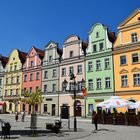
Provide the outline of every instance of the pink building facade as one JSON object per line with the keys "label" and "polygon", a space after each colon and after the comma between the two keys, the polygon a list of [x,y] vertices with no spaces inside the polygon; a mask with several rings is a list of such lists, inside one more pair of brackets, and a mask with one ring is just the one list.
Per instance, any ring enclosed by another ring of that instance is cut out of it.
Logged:
{"label": "pink building facade", "polygon": [[[87,43],[81,41],[79,37],[75,35],[71,35],[73,36],[70,36],[65,40],[63,48],[63,53],[62,58],[63,58],[60,64],[60,82],[59,88],[61,92],[59,97],[60,105],[61,106],[65,105],[70,107],[70,116],[73,116],[74,111],[73,108],[74,103],[73,96],[73,80],[70,80],[70,73],[72,73],[76,76],[75,81],[76,79],[76,95],[77,93],[76,102],[77,106],[78,104],[77,111],[77,116],[81,116],[84,115],[84,108],[82,107],[84,104],[84,102],[81,89],[81,83],[82,79],[85,79],[85,65],[84,60],[86,52]],[[65,80],[67,81],[67,85],[66,89],[63,85],[63,81]]]}
{"label": "pink building facade", "polygon": [[[22,97],[24,97],[24,94],[27,90],[29,93],[36,92],[37,90],[41,90],[41,85],[42,73],[41,68],[42,60],[44,56],[44,51],[36,48],[34,47],[32,47],[29,52],[27,56],[26,60],[23,66],[22,81],[22,90],[23,92]],[[32,109],[31,105],[27,104],[22,102],[21,109],[21,111],[25,111],[29,113],[30,113]],[[39,104],[35,106],[35,111],[39,113],[40,113],[40,111],[41,105]]]}

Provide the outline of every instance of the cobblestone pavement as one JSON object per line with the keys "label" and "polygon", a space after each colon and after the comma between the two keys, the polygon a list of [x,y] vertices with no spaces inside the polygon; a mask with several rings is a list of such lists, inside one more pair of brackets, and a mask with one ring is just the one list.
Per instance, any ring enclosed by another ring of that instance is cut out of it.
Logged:
{"label": "cobblestone pavement", "polygon": [[[37,122],[38,130],[38,135],[36,136],[29,135],[28,132],[30,132],[30,127],[29,129],[30,123],[30,116],[27,115],[25,118],[25,122],[21,122],[21,116],[19,116],[19,118],[18,122],[15,121],[15,117],[14,114],[0,114],[0,119],[10,122],[11,126],[11,138],[9,139],[28,140],[28,139],[33,140],[79,140],[125,140],[139,140],[140,138],[140,127],[134,126],[111,125],[103,125],[99,124],[98,127],[98,131],[94,131],[94,126],[89,118],[77,118],[77,125],[78,127],[77,132],[74,132],[73,129],[73,118],[70,119],[70,129],[68,129],[68,122],[65,120],[64,119],[62,125],[63,127],[60,133],[57,134],[47,131],[45,127],[46,127],[45,124],[46,123],[54,122],[55,119],[60,119],[56,117],[42,116],[38,116]],[[1,132],[1,127],[0,130]]]}

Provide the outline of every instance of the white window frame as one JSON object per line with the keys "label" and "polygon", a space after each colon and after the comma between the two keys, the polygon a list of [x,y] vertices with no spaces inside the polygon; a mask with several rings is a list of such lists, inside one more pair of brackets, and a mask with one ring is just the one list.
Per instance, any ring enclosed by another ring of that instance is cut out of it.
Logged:
{"label": "white window frame", "polygon": [[105,80],[105,88],[111,88],[111,78],[110,77],[106,77]]}
{"label": "white window frame", "polygon": [[92,61],[88,61],[88,71],[93,71],[93,65]]}
{"label": "white window frame", "polygon": [[140,73],[135,73],[137,74],[133,74],[133,82],[134,86],[140,86]]}
{"label": "white window frame", "polygon": [[128,76],[126,75],[121,75],[121,87],[127,87],[128,85]]}
{"label": "white window frame", "polygon": [[88,89],[89,91],[93,90],[93,79],[89,79],[88,82]]}

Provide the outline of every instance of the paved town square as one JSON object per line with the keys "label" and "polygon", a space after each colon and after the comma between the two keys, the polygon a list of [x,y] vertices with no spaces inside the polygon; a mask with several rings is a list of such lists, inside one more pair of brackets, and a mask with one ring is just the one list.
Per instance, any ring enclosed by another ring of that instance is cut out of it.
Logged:
{"label": "paved town square", "polygon": [[[98,131],[94,131],[94,126],[91,122],[91,119],[89,118],[77,118],[77,132],[74,132],[73,129],[73,118],[70,119],[70,129],[68,129],[67,120],[63,120],[61,132],[57,134],[51,132],[47,130],[45,124],[49,122],[53,122],[57,119],[59,119],[58,117],[46,116],[38,116],[37,122],[38,132],[37,136],[28,135],[27,132],[30,131],[30,116],[26,114],[25,121],[26,122],[22,122],[21,119],[21,115],[19,115],[19,119],[16,123],[15,119],[15,115],[13,114],[1,114],[0,117],[0,119],[6,122],[10,122],[11,126],[11,138],[9,139],[17,139],[21,140],[30,139],[39,140],[37,139],[44,140],[46,139],[49,140],[94,140],[139,140],[140,136],[140,127],[136,126],[115,125],[105,125],[99,124],[98,127]],[[0,129],[0,134],[1,132],[1,127]]]}

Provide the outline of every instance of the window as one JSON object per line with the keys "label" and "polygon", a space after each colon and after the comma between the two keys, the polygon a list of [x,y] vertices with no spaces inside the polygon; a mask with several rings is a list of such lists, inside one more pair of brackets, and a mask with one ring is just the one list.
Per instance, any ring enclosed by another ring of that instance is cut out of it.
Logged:
{"label": "window", "polygon": [[101,78],[98,78],[96,82],[97,88],[97,89],[101,89]]}
{"label": "window", "polygon": [[110,77],[106,77],[105,80],[105,88],[110,88],[111,87],[110,82]]}
{"label": "window", "polygon": [[6,89],[5,92],[6,97],[8,93]]}
{"label": "window", "polygon": [[120,65],[125,65],[126,63],[126,56],[124,55],[125,56],[120,56]]}
{"label": "window", "polygon": [[15,78],[11,77],[11,84],[14,83],[14,79]]}
{"label": "window", "polygon": [[138,53],[134,53],[136,54],[132,54],[132,63],[135,63],[139,61],[138,57]]}
{"label": "window", "polygon": [[73,56],[73,51],[70,51],[70,58],[74,57]]}
{"label": "window", "polygon": [[6,78],[6,84],[8,84],[8,78]]}
{"label": "window", "polygon": [[10,71],[12,71],[12,66],[10,66]]}
{"label": "window", "polygon": [[14,70],[17,70],[17,65],[15,65],[14,68]]}
{"label": "window", "polygon": [[12,110],[12,103],[9,103],[9,110]]}
{"label": "window", "polygon": [[33,81],[33,73],[31,73],[30,76],[30,81]]}
{"label": "window", "polygon": [[99,43],[99,51],[102,51],[103,49],[103,43]]}
{"label": "window", "polygon": [[127,75],[122,75],[121,78],[121,86],[124,87],[128,86],[128,79]]}
{"label": "window", "polygon": [[97,52],[96,44],[94,44],[93,47],[93,52]]}
{"label": "window", "polygon": [[73,67],[69,67],[69,75],[72,73],[74,73],[74,68]]}
{"label": "window", "polygon": [[24,82],[27,82],[27,75],[24,75]]}
{"label": "window", "polygon": [[100,60],[97,60],[96,63],[96,70],[100,70],[101,68],[101,64]]}
{"label": "window", "polygon": [[131,39],[133,43],[138,41],[137,33],[132,33],[131,35]]}
{"label": "window", "polygon": [[21,82],[20,81],[19,76],[17,76],[17,83]]}
{"label": "window", "polygon": [[99,32],[96,32],[96,38],[100,37],[99,36]]}
{"label": "window", "polygon": [[0,79],[0,85],[2,85],[2,79]]}
{"label": "window", "polygon": [[26,93],[26,88],[24,88],[23,91],[23,93]]}
{"label": "window", "polygon": [[38,104],[35,104],[35,111],[38,111]]}
{"label": "window", "polygon": [[78,65],[77,68],[77,72],[78,74],[82,74],[82,65]]}
{"label": "window", "polygon": [[49,62],[53,61],[52,60],[52,56],[49,56]]}
{"label": "window", "polygon": [[93,81],[94,80],[90,79],[88,81],[88,88],[89,92],[91,90],[93,90]]}
{"label": "window", "polygon": [[77,87],[78,89],[76,90],[81,91],[82,89],[82,83],[81,82],[77,82]]}
{"label": "window", "polygon": [[66,68],[62,68],[62,76],[66,76]]}
{"label": "window", "polygon": [[105,61],[105,69],[111,68],[110,67],[109,58],[106,58]]}
{"label": "window", "polygon": [[53,69],[53,73],[52,77],[56,77],[56,69]]}
{"label": "window", "polygon": [[34,62],[32,60],[30,66],[33,67],[34,66]]}
{"label": "window", "polygon": [[38,71],[36,74],[36,80],[39,80],[40,78],[40,73]]}
{"label": "window", "polygon": [[56,84],[53,84],[52,87],[52,92],[56,92]]}
{"label": "window", "polygon": [[19,89],[16,89],[16,95],[20,94],[19,93]]}
{"label": "window", "polygon": [[48,77],[48,71],[45,71],[44,74],[44,79],[47,79]]}
{"label": "window", "polygon": [[30,87],[29,92],[32,93],[32,87]]}
{"label": "window", "polygon": [[47,92],[47,85],[44,85],[44,93]]}
{"label": "window", "polygon": [[69,85],[69,90],[72,91],[73,89],[73,82],[70,82]]}
{"label": "window", "polygon": [[88,64],[88,71],[92,71],[93,69],[92,61],[89,61]]}
{"label": "window", "polygon": [[11,88],[10,93],[10,95],[13,95],[13,90]]}
{"label": "window", "polygon": [[134,86],[139,86],[140,84],[140,74],[133,74],[133,78]]}
{"label": "window", "polygon": [[47,104],[44,104],[44,114],[46,112],[47,114]]}
{"label": "window", "polygon": [[36,86],[36,92],[38,92],[39,88],[40,87]]}

